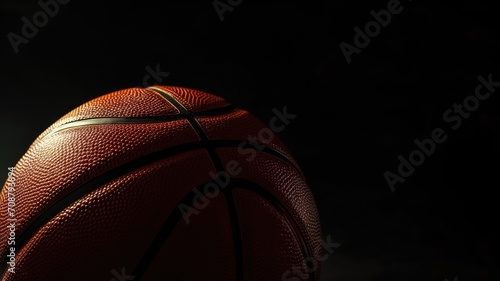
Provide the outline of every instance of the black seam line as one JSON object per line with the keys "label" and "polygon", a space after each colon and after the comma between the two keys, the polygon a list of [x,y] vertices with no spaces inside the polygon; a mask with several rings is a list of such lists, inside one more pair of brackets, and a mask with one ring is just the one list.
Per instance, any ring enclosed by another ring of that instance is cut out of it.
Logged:
{"label": "black seam line", "polygon": [[[146,272],[151,263],[161,250],[164,244],[172,232],[182,219],[182,214],[179,206],[182,204],[188,207],[192,208],[194,198],[196,195],[193,191],[189,191],[186,195],[179,203],[170,214],[165,221],[150,245],[149,246],[142,258],[134,270],[131,275],[134,276],[134,280],[141,280]],[[203,189],[205,185],[214,181],[210,181],[202,184],[194,188],[200,192],[204,195],[206,194]],[[229,182],[228,186],[224,189],[229,190],[232,184],[233,183]],[[226,193],[222,193],[218,196],[221,196]]]}
{"label": "black seam line", "polygon": [[159,123],[164,122],[184,119],[184,117],[177,115],[171,116],[146,117],[137,117],[115,118],[93,118],[69,122],[59,126],[46,135],[52,134],[66,129],[85,126],[94,125],[119,124],[138,124]]}
{"label": "black seam line", "polygon": [[156,88],[151,87],[147,89],[149,89],[159,94],[165,99],[168,101],[181,112],[181,115],[185,117],[191,125],[198,135],[202,141],[203,141],[208,139],[205,133],[195,118],[194,119],[195,115],[185,108],[183,105],[167,92]]}
{"label": "black seam line", "polygon": [[[94,178],[68,194],[50,207],[43,213],[22,233],[21,233],[16,241],[16,247],[18,253],[25,245],[38,231],[44,225],[62,211],[82,197],[103,185],[117,179],[118,178],[145,166],[185,152],[200,149],[205,149],[204,143],[198,141],[179,145],[152,153],[126,163]],[[209,145],[216,148],[237,148],[243,142],[239,140],[208,140]],[[280,152],[276,151],[272,148],[267,148],[261,151],[293,165],[287,158],[280,157]],[[2,274],[1,279],[6,269],[5,257],[0,257],[0,271]],[[246,148],[252,147],[247,145]]]}
{"label": "black seam line", "polygon": [[[299,227],[293,219],[293,217],[284,205],[271,193],[254,182],[245,179],[237,178],[232,178],[227,186],[221,187],[225,191],[232,191],[238,188],[248,190],[257,194],[266,199],[283,218],[296,239],[299,245],[305,264],[308,259],[312,259],[311,252]],[[157,256],[165,242],[181,220],[182,216],[180,208],[176,207],[173,211],[167,218],[155,237],[141,260],[131,275],[135,276],[136,280],[140,280],[144,275],[152,261]],[[192,207],[196,194],[192,190],[182,199],[178,206],[182,204]],[[207,182],[194,188],[205,196],[204,186],[210,182]],[[235,212],[236,208],[233,198],[228,198],[231,202],[229,207]],[[315,281],[315,272],[309,272],[309,281]],[[243,279],[242,271],[236,271],[238,281]],[[224,195],[233,197],[231,192],[225,192]]]}
{"label": "black seam line", "polygon": [[[112,117],[92,118],[74,121],[63,124],[55,128],[44,136],[45,137],[48,135],[67,129],[78,127],[93,125],[120,124],[138,124],[159,123],[184,119],[186,117],[180,114],[175,115],[165,116],[130,117]],[[198,112],[196,116],[204,117],[221,115],[229,113],[235,110],[237,108],[233,106],[224,106],[226,107],[217,108],[205,111]]]}
{"label": "black seam line", "polygon": [[[314,260],[314,259],[308,246],[304,235],[299,226],[298,226],[289,210],[284,206],[282,202],[278,199],[270,192],[254,182],[242,179],[233,179],[234,183],[240,188],[246,189],[256,193],[265,198],[282,216],[292,232],[298,243],[300,247],[305,263],[309,260]],[[315,272],[309,272],[309,281],[315,281]],[[307,269],[307,263],[306,266]]]}
{"label": "black seam line", "polygon": [[[150,89],[158,93],[168,101],[182,113],[186,118],[198,135],[201,141],[205,146],[207,152],[217,172],[225,170],[214,146],[208,141],[208,137],[203,128],[196,118],[195,114],[191,112],[185,107],[167,91],[153,87],[147,89]],[[235,255],[235,260],[237,276],[236,281],[243,281],[243,258],[241,241],[238,217],[232,201],[232,196],[229,194],[226,199],[228,206],[231,225],[233,232],[233,240]]]}
{"label": "black seam line", "polygon": [[152,87],[147,89],[149,89],[159,94],[163,97],[168,101],[181,112],[181,113],[188,121],[196,132],[207,151],[210,157],[211,161],[215,167],[217,171],[223,171],[223,166],[218,155],[216,154],[215,150],[208,140],[209,140],[201,125],[195,117],[197,116],[192,113],[171,95],[166,91]]}
{"label": "black seam line", "polygon": [[[254,150],[257,151],[261,150],[269,154],[271,154],[279,158],[280,158],[286,162],[295,169],[296,169],[303,178],[305,178],[305,177],[302,171],[295,161],[291,159],[286,155],[282,152],[276,149],[268,149],[271,147],[266,146],[266,145],[259,142],[245,141],[245,145],[242,145],[240,141],[239,147],[243,148],[250,147]],[[257,147],[263,147],[262,149],[258,149]],[[240,152],[241,154],[244,152]]]}
{"label": "black seam line", "polygon": [[243,261],[243,243],[241,240],[241,232],[240,228],[238,215],[236,206],[232,192],[232,190],[228,190],[223,192],[226,199],[230,221],[231,221],[233,241],[233,245],[235,254],[235,264],[236,268],[235,269],[236,275],[235,280],[241,281],[244,280]]}

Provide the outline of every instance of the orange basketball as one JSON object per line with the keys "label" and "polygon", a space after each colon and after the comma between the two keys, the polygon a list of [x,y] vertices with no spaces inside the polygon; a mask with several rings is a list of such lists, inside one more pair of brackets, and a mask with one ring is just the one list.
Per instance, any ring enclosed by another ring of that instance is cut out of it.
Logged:
{"label": "orange basketball", "polygon": [[[170,86],[156,86],[147,88],[131,88],[107,94],[82,105],[61,118],[39,136],[10,173],[1,193],[0,222],[2,280],[114,280],[319,280],[321,249],[319,219],[313,197],[296,162],[274,133],[283,129],[287,124],[286,113],[278,111],[267,127],[246,111],[235,108],[219,97],[196,90]],[[299,277],[287,279],[291,271]]]}

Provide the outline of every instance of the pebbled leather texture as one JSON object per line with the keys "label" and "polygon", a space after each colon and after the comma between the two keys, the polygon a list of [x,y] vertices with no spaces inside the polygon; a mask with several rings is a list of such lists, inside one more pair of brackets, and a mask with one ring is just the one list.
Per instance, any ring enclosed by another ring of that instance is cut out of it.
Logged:
{"label": "pebbled leather texture", "polygon": [[[222,98],[197,90],[171,86],[156,86],[145,89],[132,88],[114,92],[92,100],[63,116],[38,137],[15,167],[16,273],[6,272],[6,256],[10,251],[7,242],[9,236],[6,183],[0,195],[0,256],[4,281],[36,280],[112,280],[124,272],[141,280],[281,280],[286,271],[299,268],[306,273],[301,280],[319,280],[321,248],[319,219],[313,197],[293,157],[275,135],[259,144],[282,155],[278,157],[265,150],[248,147],[248,138],[270,132],[262,122],[244,110],[234,109],[202,115],[206,111],[228,107],[229,103]],[[225,170],[232,175],[224,186],[219,183],[216,191],[205,188],[210,183],[217,184],[213,176],[236,163],[239,172]],[[189,117],[161,95],[169,95],[190,112]],[[187,223],[181,205],[194,212]],[[306,259],[315,262],[314,271],[307,274]],[[98,120],[90,125],[80,121]],[[243,142],[246,146],[238,148]]]}

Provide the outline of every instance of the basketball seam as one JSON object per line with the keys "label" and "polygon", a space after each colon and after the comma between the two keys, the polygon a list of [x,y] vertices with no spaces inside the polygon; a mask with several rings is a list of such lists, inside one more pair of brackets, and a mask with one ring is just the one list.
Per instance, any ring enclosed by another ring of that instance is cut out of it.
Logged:
{"label": "basketball seam", "polygon": [[[167,91],[153,87],[149,87],[153,90],[165,98],[185,116],[193,127],[205,145],[211,160],[217,171],[224,171],[222,163],[214,147],[207,142],[208,138],[203,129],[195,117],[197,116],[188,110]],[[236,280],[243,280],[243,260],[241,236],[239,228],[239,222],[237,216],[237,210],[232,193],[232,189],[228,189],[223,193],[228,195],[226,197],[228,204],[229,213],[232,221],[231,225],[233,229],[233,239],[238,240],[234,242],[236,263]],[[276,209],[280,212],[285,219],[288,225],[292,230],[298,242],[301,246],[301,250],[304,256],[311,257],[309,249],[302,233],[297,225],[291,223],[289,216],[290,216],[289,212],[278,199],[271,197],[275,199],[271,202]],[[309,279],[313,281],[315,280],[314,272],[309,272]],[[296,167],[298,171],[302,174],[301,170]],[[263,192],[263,188],[260,195],[264,196]],[[270,198],[270,193],[266,191],[268,193],[267,197]],[[286,157],[285,157],[289,162],[293,162]],[[166,237],[162,239],[165,241]]]}
{"label": "basketball seam", "polygon": [[[83,119],[72,121],[59,125],[39,139],[47,137],[47,136],[63,130],[79,127],[82,127],[92,125],[122,124],[138,124],[161,123],[173,121],[182,120],[186,118],[181,114],[175,114],[177,115],[161,116],[130,117],[100,117]],[[203,117],[214,116],[218,116],[226,114],[233,112],[236,108],[233,106],[227,106],[219,108],[213,109],[201,112],[198,112],[196,116]]]}
{"label": "basketball seam", "polygon": [[[157,93],[163,97],[175,107],[186,118],[200,138],[200,139],[209,155],[209,157],[217,172],[221,172],[224,171],[221,159],[219,157],[215,149],[208,140],[209,139],[201,125],[196,118],[196,114],[191,112],[167,90],[160,89],[155,87],[147,88]],[[236,274],[236,281],[243,281],[243,258],[240,232],[239,227],[239,223],[232,194],[228,193],[226,197],[229,213],[231,223],[230,223],[233,233],[233,241],[235,254]],[[134,270],[135,276],[139,277],[139,281],[147,268],[145,268],[140,272]]]}
{"label": "basketball seam", "polygon": [[[20,250],[25,243],[30,240],[23,237],[32,237],[38,230],[30,230],[35,224],[40,226],[38,229],[44,225],[51,219],[48,219],[43,222],[36,223],[42,217],[50,217],[45,213],[50,213],[52,218],[81,197],[71,194],[80,194],[85,195],[98,188],[107,182],[114,180],[135,170],[165,159],[187,152],[205,148],[201,142],[191,142],[171,147],[145,155],[141,157],[125,163],[95,177],[91,180],[83,184],[66,195],[48,208],[32,223],[26,229],[19,237],[16,242]],[[215,140],[209,141],[214,148],[236,148],[240,141],[234,140]],[[279,157],[280,154],[273,149],[266,147],[262,152],[273,156],[289,164],[294,165],[285,156]],[[61,201],[66,202],[62,208],[58,211],[50,211]],[[74,197],[76,200],[69,200]],[[297,170],[297,167],[292,166]],[[29,235],[26,233],[33,233]]]}
{"label": "basketball seam", "polygon": [[[72,127],[79,127],[89,125],[112,124],[141,124],[157,122],[166,122],[177,120],[187,119],[200,137],[201,141],[184,144],[162,150],[160,155],[156,152],[141,157],[130,162],[124,164],[96,177],[90,181],[71,192],[47,209],[31,224],[26,229],[20,236],[17,244],[19,249],[22,249],[29,241],[44,225],[58,214],[80,198],[110,181],[134,171],[154,162],[159,161],[178,154],[199,149],[205,149],[209,152],[210,158],[217,171],[222,171],[224,170],[220,159],[215,149],[226,147],[236,147],[236,142],[242,143],[244,141],[234,140],[209,140],[202,127],[198,122],[195,117],[202,116],[212,116],[215,114],[221,114],[228,113],[235,109],[232,105],[196,113],[194,114],[188,110],[172,96],[167,95],[176,102],[174,104],[168,99],[181,113],[173,116],[143,117],[109,118],[92,118],[69,122],[61,125],[48,132],[44,137],[52,133]],[[294,162],[281,152],[265,145],[263,152],[274,156],[288,163],[301,173],[300,169],[296,166]],[[240,270],[236,273],[240,276],[238,280],[243,279],[242,263],[241,259],[242,255],[240,249]],[[5,262],[0,265],[2,274],[1,279],[5,273]],[[239,232],[239,226],[236,217],[236,224],[233,216],[233,221],[232,225],[234,231],[234,223],[237,227]],[[228,199],[229,204],[234,206],[234,202],[229,202],[232,198],[231,193]],[[96,182],[99,184],[92,184],[90,188],[82,188]],[[234,207],[234,211],[229,214],[236,215],[236,210]],[[138,161],[147,159],[146,165],[142,163],[145,161]],[[239,233],[235,237],[235,239],[240,239]],[[121,170],[124,166],[129,169]],[[72,123],[77,126],[68,126]],[[79,122],[83,125],[78,126]],[[68,199],[74,199],[69,202]],[[241,240],[238,244],[241,246]],[[177,151],[181,148],[181,152]]]}
{"label": "basketball seam", "polygon": [[[126,163],[95,177],[86,183],[75,189],[53,204],[35,219],[19,236],[16,242],[18,252],[20,252],[32,237],[45,225],[52,219],[72,204],[84,196],[110,182],[153,163],[167,159],[171,157],[177,156],[183,153],[205,148],[201,142],[192,142],[179,145],[155,152]],[[211,142],[214,148],[236,148],[240,141],[230,140],[216,140]],[[269,151],[275,151],[271,148],[267,148],[261,152],[272,156],[291,165],[299,173],[298,167],[293,166],[293,164],[287,157],[278,157],[279,154],[269,153]],[[0,280],[6,272],[5,261],[0,264],[1,273]],[[190,192],[189,194],[185,196],[190,196]]]}
{"label": "basketball seam", "polygon": [[[233,178],[225,189],[231,191],[238,188],[251,191],[267,200],[280,215],[284,218],[285,222],[291,231],[299,245],[300,250],[304,258],[304,262],[305,264],[308,258],[313,258],[311,251],[301,230],[288,209],[278,198],[255,182],[241,178]],[[154,252],[147,255],[150,258],[141,261],[139,266],[140,270],[135,270],[131,276],[140,277],[146,272],[144,271],[157,253],[160,252],[162,246],[181,219],[182,215],[179,208],[175,208],[167,218],[148,249],[148,251]],[[189,192],[182,200],[181,198],[179,205],[183,204],[189,207],[193,206],[194,198],[198,195],[194,192]],[[203,188],[209,182],[206,182],[194,188],[200,193],[205,195]],[[309,272],[309,281],[315,281],[315,272]]]}
{"label": "basketball seam", "polygon": [[[242,189],[249,190],[257,194],[266,199],[274,208],[284,218],[286,223],[292,232],[300,247],[300,249],[304,257],[305,264],[308,258],[313,258],[310,250],[303,233],[290,212],[286,206],[277,198],[273,194],[267,190],[263,188],[258,184],[252,181],[241,179],[234,179],[232,180],[243,185],[244,186],[238,187]],[[309,280],[314,281],[315,277],[314,272],[309,272]]]}

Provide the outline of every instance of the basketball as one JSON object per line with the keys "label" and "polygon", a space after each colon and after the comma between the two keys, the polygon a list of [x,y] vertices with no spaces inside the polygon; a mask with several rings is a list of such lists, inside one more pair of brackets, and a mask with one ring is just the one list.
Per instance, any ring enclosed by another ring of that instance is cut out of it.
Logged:
{"label": "basketball", "polygon": [[32,280],[259,280],[319,280],[322,259],[320,223],[314,199],[298,164],[276,135],[294,118],[285,108],[273,110],[274,117],[264,123],[246,111],[235,107],[220,97],[197,90],[173,86],[154,86],[146,88],[130,88],[103,95],[80,106],[59,119],[38,137],[12,170],[1,192],[0,233],[2,240],[1,253],[2,281]]}

